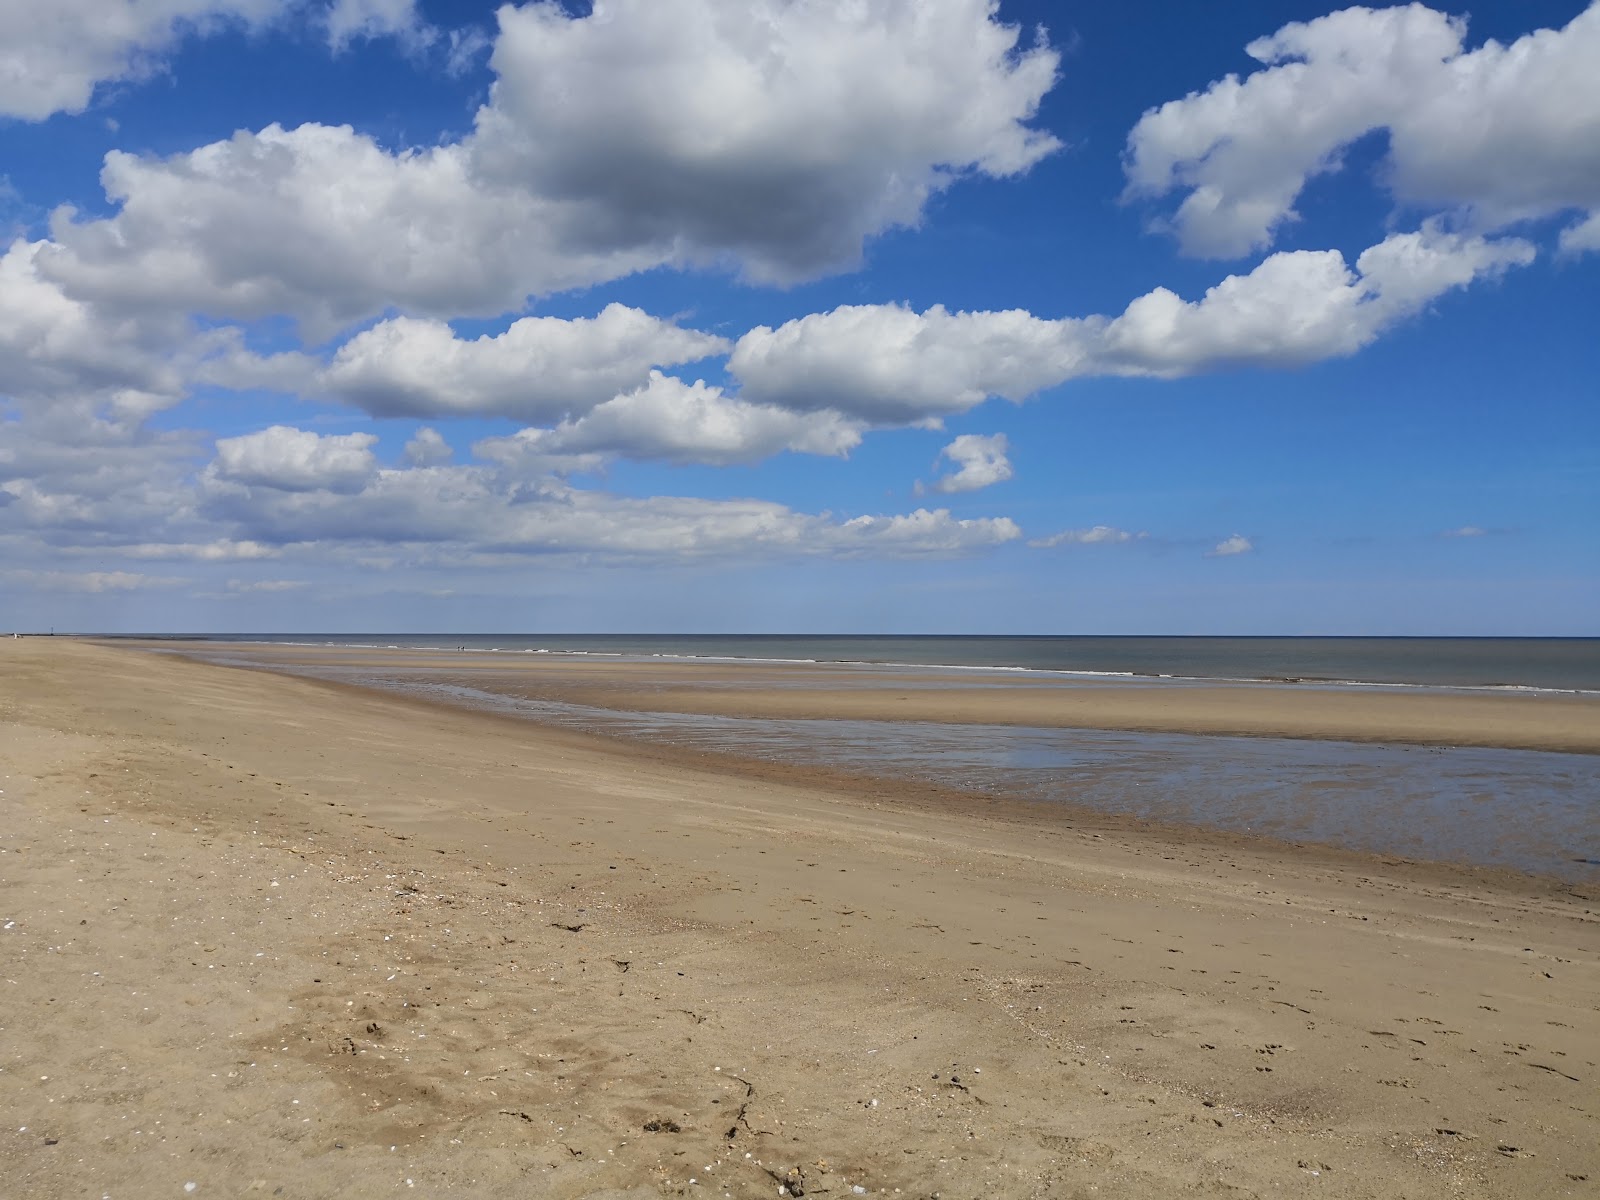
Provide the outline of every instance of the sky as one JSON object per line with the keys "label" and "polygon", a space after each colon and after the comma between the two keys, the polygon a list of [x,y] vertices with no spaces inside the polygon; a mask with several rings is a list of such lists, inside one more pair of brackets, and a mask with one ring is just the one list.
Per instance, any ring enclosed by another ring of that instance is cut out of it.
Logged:
{"label": "sky", "polygon": [[1299,0],[1080,0],[601,0],[511,4],[418,0],[0,0],[0,630],[1575,635],[1600,635],[1600,2],[1491,0],[1464,7],[1335,8]]}

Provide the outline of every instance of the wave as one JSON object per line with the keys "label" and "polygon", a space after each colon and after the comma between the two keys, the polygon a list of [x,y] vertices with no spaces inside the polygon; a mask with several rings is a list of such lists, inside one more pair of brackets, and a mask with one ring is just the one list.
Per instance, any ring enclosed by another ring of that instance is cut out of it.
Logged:
{"label": "wave", "polygon": [[667,661],[813,667],[848,670],[893,670],[906,673],[947,674],[1001,674],[1045,679],[1122,680],[1177,685],[1223,684],[1253,686],[1480,693],[1506,693],[1533,696],[1600,697],[1600,689],[1558,687],[1506,682],[1482,683],[1449,683],[1280,675],[1192,675],[1169,672],[1040,667],[1013,664],[931,663],[889,659],[830,659],[729,654],[693,654],[671,651],[584,650],[555,647],[486,647],[457,644],[401,644],[372,641],[300,640],[263,637],[226,639],[229,644],[264,645],[311,648],[407,650],[428,653],[505,654],[534,654],[551,658],[597,658],[643,662]]}

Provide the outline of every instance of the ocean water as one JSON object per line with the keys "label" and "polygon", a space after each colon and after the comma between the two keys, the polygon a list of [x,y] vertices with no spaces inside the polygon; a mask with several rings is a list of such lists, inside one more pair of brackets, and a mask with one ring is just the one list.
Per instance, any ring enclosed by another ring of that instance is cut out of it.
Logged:
{"label": "ocean water", "polygon": [[984,668],[1152,678],[1273,681],[1452,688],[1508,688],[1600,693],[1600,638],[1424,638],[767,635],[477,634],[235,634],[203,636],[209,641],[453,649],[486,653],[550,653],[681,658],[904,665],[927,667]]}

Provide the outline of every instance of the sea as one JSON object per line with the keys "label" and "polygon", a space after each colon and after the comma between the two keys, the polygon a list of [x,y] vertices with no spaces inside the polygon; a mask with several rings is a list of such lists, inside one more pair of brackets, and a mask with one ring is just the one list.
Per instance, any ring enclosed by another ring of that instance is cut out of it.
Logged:
{"label": "sea", "polygon": [[238,634],[196,635],[194,640],[515,653],[583,654],[628,657],[994,669],[1075,675],[1187,680],[1233,680],[1345,685],[1507,689],[1600,693],[1600,638],[1285,637],[1095,636],[676,634]]}

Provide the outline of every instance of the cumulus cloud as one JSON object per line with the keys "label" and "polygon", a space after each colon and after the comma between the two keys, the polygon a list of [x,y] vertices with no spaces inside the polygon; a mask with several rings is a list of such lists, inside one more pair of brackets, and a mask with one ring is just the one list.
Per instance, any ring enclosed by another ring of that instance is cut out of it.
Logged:
{"label": "cumulus cloud", "polygon": [[1228,557],[1241,555],[1253,552],[1255,548],[1251,540],[1244,536],[1236,533],[1218,543],[1212,550],[1208,552],[1207,557]]}
{"label": "cumulus cloud", "polygon": [[952,313],[939,304],[920,314],[900,305],[846,306],[790,321],[775,329],[760,325],[739,338],[728,363],[746,398],[802,411],[834,409],[869,422],[888,424],[913,423],[965,411],[992,395],[1018,400],[1075,374],[1085,354],[1077,323],[1043,320],[1023,311]]}
{"label": "cumulus cloud", "polygon": [[827,0],[754,0],[736,5],[707,0],[615,0],[584,18],[574,18],[553,3],[502,8],[493,65],[499,76],[490,104],[479,115],[477,150],[486,176],[531,181],[543,194],[587,202],[572,233],[585,243],[610,246],[681,245],[693,257],[734,254],[757,279],[795,279],[856,262],[863,239],[890,226],[915,223],[928,196],[965,172],[1007,176],[1024,171],[1057,146],[1055,139],[1026,125],[1055,79],[1058,56],[1043,45],[1018,50],[1018,30],[996,22],[996,0],[867,1],[843,6]]}
{"label": "cumulus cloud", "polygon": [[1146,532],[1133,532],[1103,525],[1097,525],[1089,528],[1065,530],[1041,539],[1033,540],[1028,543],[1033,548],[1052,548],[1068,545],[1111,545],[1124,544],[1145,539],[1149,536]]}
{"label": "cumulus cloud", "polygon": [[1352,354],[1447,292],[1534,260],[1534,247],[1519,239],[1490,239],[1447,232],[1431,222],[1418,231],[1396,234],[1360,254],[1352,271],[1338,251],[1298,251],[1273,254],[1247,275],[1229,276],[1197,301],[1185,301],[1163,287],[1133,301],[1122,315],[1102,328],[1092,360],[1104,373],[1176,377],[1229,366],[1286,367]]}
{"label": "cumulus cloud", "polygon": [[957,437],[940,451],[939,459],[950,463],[956,469],[934,481],[931,490],[947,494],[973,491],[1010,479],[1014,470],[1007,456],[1008,442],[1004,434],[987,435],[965,434]]}
{"label": "cumulus cloud", "polygon": [[420,48],[432,42],[438,35],[417,10],[416,0],[333,0],[323,18],[329,44],[335,51],[342,50],[354,40],[393,37],[414,48]]}
{"label": "cumulus cloud", "polygon": [[209,469],[216,479],[233,483],[288,492],[328,491],[350,492],[359,490],[376,471],[376,460],[370,448],[378,439],[372,434],[321,435],[292,427],[277,425],[253,434],[216,440],[217,454]]}
{"label": "cumulus cloud", "polygon": [[441,465],[449,461],[453,456],[453,450],[438,431],[430,427],[419,428],[404,448],[405,461],[410,465],[416,467],[424,467]]}
{"label": "cumulus cloud", "polygon": [[158,539],[178,543],[218,536],[216,530],[202,531],[194,523],[192,495],[186,479],[197,444],[190,434],[150,431],[137,416],[103,416],[93,403],[54,397],[35,405],[25,405],[19,418],[0,422],[0,533],[23,533],[57,546],[142,543]]}
{"label": "cumulus cloud", "polygon": [[697,379],[693,384],[652,371],[647,384],[603,403],[577,420],[565,421],[553,429],[527,429],[511,438],[479,443],[479,452],[494,456],[513,442],[520,451],[541,456],[614,456],[717,465],[755,462],[783,451],[843,457],[861,441],[861,425],[833,412],[799,413],[771,405],[752,404]]}
{"label": "cumulus cloud", "polygon": [[437,316],[490,315],[520,307],[529,290],[564,288],[628,273],[648,260],[612,258],[556,245],[547,234],[555,223],[549,205],[522,191],[476,185],[459,144],[393,155],[348,126],[271,126],[163,160],[109,152],[100,179],[119,209],[109,218],[83,220],[71,209],[59,209],[52,217],[52,247],[42,264],[50,276],[76,295],[122,312],[161,307],[242,320],[289,313],[318,340],[391,306]]}
{"label": "cumulus cloud", "polygon": [[868,0],[843,8],[822,0],[616,0],[579,17],[552,3],[500,8],[493,94],[464,141],[394,154],[347,127],[274,125],[166,158],[109,153],[101,181],[117,212],[95,220],[61,209],[53,219],[49,273],[79,296],[130,308],[154,303],[232,319],[291,313],[319,338],[393,306],[425,316],[491,315],[520,308],[527,296],[613,279],[648,267],[730,260],[760,280],[804,278],[855,264],[864,238],[917,220],[928,197],[966,174],[1006,176],[1026,170],[1057,143],[1028,124],[1055,77],[1056,55],[1043,45],[1018,50],[1018,30],[997,22],[993,0]]}
{"label": "cumulus cloud", "polygon": [[[1129,135],[1125,165],[1131,194],[1153,196],[1187,193],[1171,222],[1186,253],[1229,258],[1269,245],[1285,223],[1295,219],[1294,205],[1310,177],[1340,169],[1342,150],[1373,130],[1387,131],[1389,146],[1384,178],[1401,203],[1457,213],[1479,231],[1572,211],[1600,214],[1600,46],[1600,6],[1591,6],[1560,30],[1538,30],[1505,46],[1493,41],[1465,50],[1466,22],[1415,3],[1388,9],[1353,8],[1285,27],[1245,48],[1263,67],[1243,79],[1230,75],[1205,90],[1147,112]],[[1586,235],[1573,234],[1574,249],[1590,248]]]}
{"label": "cumulus cloud", "polygon": [[58,401],[67,398],[96,398],[128,412],[148,412],[177,402],[185,389],[183,349],[191,337],[188,322],[180,318],[150,313],[108,314],[65,293],[59,285],[40,274],[39,259],[47,244],[18,239],[0,257],[0,393],[19,399]]}
{"label": "cumulus cloud", "polygon": [[1353,270],[1337,250],[1274,253],[1248,274],[1230,276],[1191,302],[1162,287],[1132,301],[1121,315],[1047,320],[1022,312],[951,313],[937,305],[921,315],[900,305],[848,306],[788,322],[777,328],[757,327],[739,339],[728,362],[747,399],[802,410],[831,409],[878,425],[926,422],[969,409],[992,395],[1014,400],[1076,378],[1104,375],[1174,378],[1227,367],[1290,367],[1353,353],[1452,289],[1532,261],[1535,249],[1520,238],[1491,239],[1452,233],[1431,222],[1418,231],[1396,234],[1359,255]]}
{"label": "cumulus cloud", "polygon": [[317,383],[322,389],[379,416],[505,416],[528,422],[546,422],[576,415],[648,381],[652,367],[691,362],[725,350],[727,340],[684,328],[615,302],[592,318],[523,317],[502,333],[470,340],[457,337],[445,322],[403,317],[384,321],[344,343]]}
{"label": "cumulus cloud", "polygon": [[203,33],[229,22],[259,24],[288,9],[291,0],[51,0],[47,3],[10,3],[0,6],[0,114],[38,122],[57,112],[79,113],[89,105],[98,83],[143,78],[160,69],[162,58],[186,33]]}

